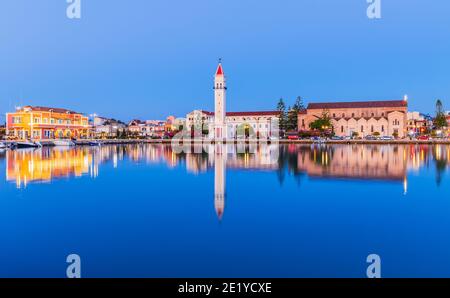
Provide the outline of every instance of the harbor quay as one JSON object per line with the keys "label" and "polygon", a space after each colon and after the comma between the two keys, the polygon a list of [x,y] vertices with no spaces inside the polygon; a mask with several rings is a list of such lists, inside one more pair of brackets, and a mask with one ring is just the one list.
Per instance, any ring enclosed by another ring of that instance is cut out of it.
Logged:
{"label": "harbor quay", "polygon": [[311,102],[305,106],[301,97],[297,98],[295,105],[287,110],[281,98],[276,109],[260,111],[227,111],[227,80],[220,60],[213,78],[214,104],[214,111],[196,109],[188,113],[183,117],[168,116],[165,120],[145,120],[133,119],[127,123],[116,119],[104,117],[94,114],[87,116],[69,109],[37,106],[17,107],[15,112],[6,113],[6,124],[0,132],[0,138],[9,141],[22,141],[26,140],[39,142],[43,145],[49,145],[56,140],[71,140],[79,144],[94,142],[107,144],[134,143],[170,143],[173,138],[181,138],[188,142],[221,142],[225,143],[238,142],[253,142],[312,143],[316,142],[351,143],[395,143],[399,144],[418,143],[446,143],[450,133],[450,112],[444,112],[442,102],[437,100],[435,117],[408,110],[409,98],[405,94],[402,99],[388,100],[359,101]]}
{"label": "harbor quay", "polygon": [[[218,141],[207,139],[186,139],[181,141],[177,141],[181,144],[262,144],[333,144],[374,145],[403,144],[407,145],[408,144],[413,145],[417,144],[430,145],[439,144],[446,145],[450,145],[450,139],[433,139],[429,140],[407,139],[381,140],[368,140],[362,139],[340,140],[331,140],[333,139],[317,141],[310,139],[300,139],[296,140],[282,139],[275,141],[258,140],[254,139],[248,140],[232,140]],[[93,142],[102,145],[139,144],[174,144],[173,140],[169,139],[91,139],[82,139],[74,141],[74,145],[79,146],[91,146]],[[54,140],[43,140],[39,142],[45,147],[55,146]],[[10,145],[15,144],[15,141],[8,140],[3,142],[4,143]]]}

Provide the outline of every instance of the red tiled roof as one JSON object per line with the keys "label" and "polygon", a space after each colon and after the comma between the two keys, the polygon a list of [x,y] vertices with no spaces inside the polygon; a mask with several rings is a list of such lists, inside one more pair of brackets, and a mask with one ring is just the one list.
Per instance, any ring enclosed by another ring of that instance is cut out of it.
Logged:
{"label": "red tiled roof", "polygon": [[216,73],[216,76],[223,75],[223,72],[222,65],[219,63]]}
{"label": "red tiled roof", "polygon": [[201,110],[202,113],[208,115],[213,116],[214,114],[214,112],[207,111]]}
{"label": "red tiled roof", "polygon": [[247,112],[228,112],[227,111],[226,116],[273,116],[278,115],[281,113],[278,111],[251,111]]}
{"label": "red tiled roof", "polygon": [[[275,116],[279,115],[280,112],[278,111],[248,111],[246,112],[226,112],[226,116]],[[204,111],[201,112],[207,115],[214,116],[215,114],[214,112]]]}
{"label": "red tiled roof", "polygon": [[392,100],[388,101],[372,101],[350,102],[338,102],[316,103],[309,103],[307,109],[328,109],[351,108],[370,108],[393,107],[407,107],[407,101],[401,100]]}
{"label": "red tiled roof", "polygon": [[81,114],[70,110],[59,108],[44,107],[36,106],[35,107],[31,106],[26,106],[22,108],[29,108],[33,111],[53,112],[58,113],[64,113],[77,114]]}

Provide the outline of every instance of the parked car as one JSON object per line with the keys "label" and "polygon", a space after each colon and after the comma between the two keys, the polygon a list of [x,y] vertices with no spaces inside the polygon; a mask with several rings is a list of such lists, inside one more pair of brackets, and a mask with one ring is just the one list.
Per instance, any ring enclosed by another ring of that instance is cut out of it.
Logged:
{"label": "parked car", "polygon": [[316,137],[311,137],[311,140],[316,143],[324,143],[326,140],[325,139],[321,137],[315,136]]}
{"label": "parked car", "polygon": [[418,140],[430,140],[430,137],[427,135],[420,135],[422,136],[418,136],[417,139]]}
{"label": "parked car", "polygon": [[392,136],[383,136],[379,139],[382,140],[389,141],[390,140],[394,140],[394,137]]}
{"label": "parked car", "polygon": [[371,135],[369,135],[365,136],[365,139],[368,140],[375,140],[379,139],[375,136]]}
{"label": "parked car", "polygon": [[286,133],[286,138],[289,140],[297,140],[299,139],[299,135],[298,132],[294,131],[291,131]]}

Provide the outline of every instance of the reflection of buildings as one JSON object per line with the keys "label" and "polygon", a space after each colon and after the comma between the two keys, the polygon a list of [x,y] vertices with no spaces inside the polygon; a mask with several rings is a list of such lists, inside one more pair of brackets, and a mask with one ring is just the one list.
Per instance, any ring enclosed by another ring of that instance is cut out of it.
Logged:
{"label": "reflection of buildings", "polygon": [[25,186],[30,182],[50,182],[53,178],[75,176],[81,176],[89,171],[92,160],[92,155],[87,151],[82,149],[72,150],[53,150],[41,149],[39,150],[22,150],[8,151],[6,155],[6,177],[7,181],[15,181],[18,188]]}
{"label": "reflection of buildings", "polygon": [[298,150],[298,166],[300,170],[304,171],[310,176],[342,178],[374,179],[387,180],[397,180],[402,181],[406,175],[406,169],[407,165],[405,157],[406,151],[406,147],[396,146],[377,146],[345,145],[340,146],[313,146],[309,147],[305,150]]}
{"label": "reflection of buildings", "polygon": [[120,162],[125,159],[133,163],[165,163],[169,167],[186,168],[187,172],[196,174],[214,170],[214,207],[219,219],[223,218],[226,196],[226,170],[272,171],[281,180],[281,176],[288,174],[300,178],[305,174],[311,177],[322,177],[330,179],[358,179],[370,181],[392,181],[402,185],[406,194],[408,185],[407,175],[408,171],[416,171],[424,167],[432,166],[436,171],[436,182],[439,186],[450,162],[450,146],[442,145],[323,145],[290,145],[286,146],[251,144],[204,145],[192,145],[192,153],[175,153],[170,146],[135,144],[133,145],[92,147],[77,147],[68,149],[44,148],[36,150],[21,150],[7,151],[0,154],[0,159],[6,158],[6,179],[16,183],[18,187],[23,187],[32,182],[46,182],[63,177],[78,177],[86,174],[93,178],[100,174],[101,164],[109,163],[115,168],[120,167]]}

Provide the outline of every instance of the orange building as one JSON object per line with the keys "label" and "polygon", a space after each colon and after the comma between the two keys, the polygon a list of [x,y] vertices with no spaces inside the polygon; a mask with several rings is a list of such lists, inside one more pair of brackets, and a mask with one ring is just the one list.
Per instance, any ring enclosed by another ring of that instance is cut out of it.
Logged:
{"label": "orange building", "polygon": [[7,136],[19,139],[47,139],[78,138],[87,137],[89,133],[89,128],[88,117],[76,112],[65,109],[58,108],[38,107],[26,106],[16,110],[16,112],[6,114],[6,130]]}

